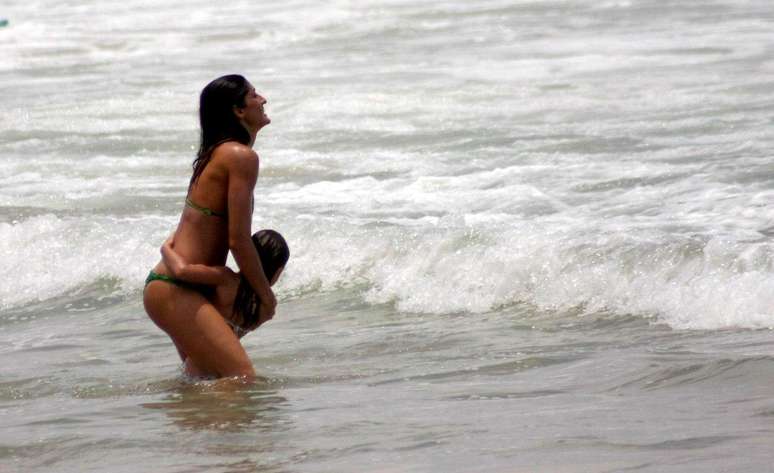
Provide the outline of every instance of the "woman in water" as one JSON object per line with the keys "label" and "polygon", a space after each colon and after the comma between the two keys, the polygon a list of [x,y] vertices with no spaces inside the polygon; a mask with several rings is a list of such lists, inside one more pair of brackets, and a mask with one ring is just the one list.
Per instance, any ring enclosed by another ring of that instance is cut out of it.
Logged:
{"label": "woman in water", "polygon": [[[173,240],[174,236],[170,236],[162,247],[161,251],[164,263],[172,275],[173,284],[194,286],[199,285],[212,286],[209,299],[222,316],[239,339],[262,324],[259,317],[259,300],[252,288],[244,277],[225,266],[212,267],[199,264],[189,264],[173,249]],[[252,235],[252,241],[258,254],[266,277],[272,287],[281,275],[289,258],[289,249],[283,236],[274,230],[262,230]],[[197,367],[192,360],[183,357],[186,373],[192,376],[204,376],[208,374]]]}
{"label": "woman in water", "polygon": [[[259,324],[271,319],[274,313],[276,301],[251,239],[253,192],[259,169],[259,157],[252,149],[258,131],[271,122],[264,111],[265,100],[243,76],[229,75],[214,80],[203,89],[200,99],[201,140],[181,217],[174,235],[175,250],[187,263],[223,267],[230,249],[243,276],[260,299]],[[217,377],[241,377],[252,380],[255,376],[254,368],[238,338],[215,307],[205,296],[206,290],[197,290],[188,285],[173,284],[170,268],[161,260],[151,271],[144,290],[144,307],[151,319],[169,335],[183,358],[188,358],[204,374]]]}

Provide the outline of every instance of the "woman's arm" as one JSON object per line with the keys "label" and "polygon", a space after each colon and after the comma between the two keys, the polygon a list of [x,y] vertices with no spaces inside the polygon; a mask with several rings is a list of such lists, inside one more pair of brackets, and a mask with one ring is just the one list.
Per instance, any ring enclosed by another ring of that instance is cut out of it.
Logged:
{"label": "woman's arm", "polygon": [[175,278],[190,283],[206,285],[218,285],[227,282],[229,278],[233,277],[234,272],[225,266],[210,266],[199,264],[189,264],[173,249],[174,233],[164,243],[161,248],[161,252],[164,263]]}
{"label": "woman's arm", "polygon": [[230,151],[227,161],[229,174],[228,183],[228,219],[229,247],[240,270],[260,299],[261,303],[259,321],[264,322],[273,317],[276,305],[276,299],[264,272],[258,255],[251,238],[252,202],[254,188],[257,180],[259,163],[257,154],[250,149],[243,146],[235,146]]}

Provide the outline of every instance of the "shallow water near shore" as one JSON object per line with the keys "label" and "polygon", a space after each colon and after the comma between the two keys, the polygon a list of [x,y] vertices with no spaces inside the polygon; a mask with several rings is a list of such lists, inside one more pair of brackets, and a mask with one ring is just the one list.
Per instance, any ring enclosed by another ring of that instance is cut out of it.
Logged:
{"label": "shallow water near shore", "polygon": [[[699,471],[729,465],[740,471],[755,471],[772,459],[766,446],[773,435],[774,401],[770,394],[774,363],[769,330],[677,331],[632,316],[536,314],[533,308],[519,307],[472,316],[400,314],[390,307],[366,307],[352,295],[330,294],[285,303],[282,322],[248,337],[246,345],[263,377],[253,384],[232,386],[186,380],[175,375],[176,364],[166,338],[149,329],[139,307],[130,303],[18,323],[14,331],[19,341],[12,347],[4,344],[5,368],[0,397],[7,422],[4,428],[4,464],[26,471],[158,470],[167,471],[613,471]],[[42,340],[35,335],[44,322],[52,334]]]}
{"label": "shallow water near shore", "polygon": [[[142,472],[646,472],[767,471],[774,460],[774,243],[774,59],[774,11],[767,2],[550,1],[269,3],[232,2],[226,9],[194,0],[166,7],[139,0],[85,4],[33,1],[2,6],[0,16],[10,21],[0,32],[0,276],[0,472]],[[253,226],[282,231],[291,246],[291,262],[276,288],[280,303],[276,319],[243,340],[261,378],[252,385],[186,380],[171,342],[144,314],[141,298],[143,280],[158,258],[158,247],[178,221],[197,141],[196,104],[199,91],[211,78],[241,72],[266,96],[272,124],[260,133],[255,147],[261,158]]]}

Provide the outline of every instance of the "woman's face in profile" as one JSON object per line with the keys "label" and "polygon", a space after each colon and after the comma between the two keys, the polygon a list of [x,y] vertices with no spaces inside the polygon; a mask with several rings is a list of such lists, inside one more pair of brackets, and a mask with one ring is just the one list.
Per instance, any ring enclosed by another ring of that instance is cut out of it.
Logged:
{"label": "woman's face in profile", "polygon": [[265,98],[258,94],[252,85],[248,84],[249,89],[245,97],[245,107],[236,109],[239,111],[240,119],[250,128],[256,131],[271,123],[271,119],[266,115],[264,106],[267,102]]}

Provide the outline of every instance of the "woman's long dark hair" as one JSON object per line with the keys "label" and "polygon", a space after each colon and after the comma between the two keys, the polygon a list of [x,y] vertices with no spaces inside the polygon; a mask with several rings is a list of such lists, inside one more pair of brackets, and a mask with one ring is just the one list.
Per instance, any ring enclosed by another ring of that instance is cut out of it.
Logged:
{"label": "woman's long dark hair", "polygon": [[[277,273],[287,262],[289,258],[289,247],[280,233],[267,229],[258,231],[251,237],[261,262],[265,276],[270,283]],[[243,321],[240,325],[244,328],[253,327],[257,324],[259,315],[260,299],[244,276],[241,277],[233,307],[233,315]]]}
{"label": "woman's long dark hair", "polygon": [[245,107],[245,98],[249,90],[249,83],[243,76],[234,74],[220,77],[209,83],[201,92],[199,114],[201,130],[200,145],[195,159],[193,163],[193,173],[189,185],[189,189],[195,184],[210,160],[213,151],[216,146],[227,141],[236,141],[246,145],[250,144],[250,134],[240,122],[234,112],[234,107]]}

